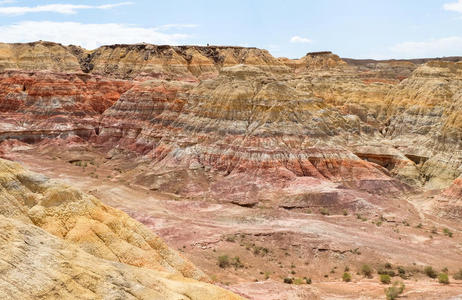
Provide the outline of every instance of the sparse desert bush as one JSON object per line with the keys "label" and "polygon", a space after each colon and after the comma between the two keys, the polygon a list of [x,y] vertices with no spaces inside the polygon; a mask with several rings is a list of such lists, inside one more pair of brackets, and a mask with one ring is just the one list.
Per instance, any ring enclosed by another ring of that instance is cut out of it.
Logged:
{"label": "sparse desert bush", "polygon": [[406,279],[409,277],[406,274],[406,273],[405,269],[401,266],[398,266],[398,274],[402,279]]}
{"label": "sparse desert bush", "polygon": [[392,267],[391,263],[388,262],[384,264],[384,267],[387,269],[391,269]]}
{"label": "sparse desert bush", "polygon": [[351,274],[347,272],[344,272],[342,278],[343,281],[346,282],[350,282],[352,278]]}
{"label": "sparse desert bush", "polygon": [[438,282],[444,284],[449,284],[449,279],[448,274],[444,273],[440,273],[438,276]]}
{"label": "sparse desert bush", "polygon": [[230,263],[228,255],[223,255],[218,257],[218,265],[220,268],[224,268],[229,267]]}
{"label": "sparse desert bush", "polygon": [[227,235],[225,240],[228,242],[235,242],[235,236],[233,235]]}
{"label": "sparse desert bush", "polygon": [[244,266],[242,262],[241,264],[240,258],[237,256],[236,256],[231,260],[230,265],[234,266],[236,269],[241,268],[245,267]]}
{"label": "sparse desert bush", "polygon": [[323,207],[323,208],[320,209],[320,213],[323,215],[329,215],[329,210],[328,209]]}
{"label": "sparse desert bush", "polygon": [[283,282],[287,284],[292,284],[293,283],[293,279],[288,277],[284,278]]}
{"label": "sparse desert bush", "polygon": [[343,215],[346,216],[348,215],[348,212],[345,208],[343,211]]}
{"label": "sparse desert bush", "polygon": [[295,278],[293,281],[294,284],[299,285],[304,284],[305,282],[303,279],[299,278]]}
{"label": "sparse desert bush", "polygon": [[304,278],[304,279],[307,284],[311,284],[312,282],[311,278],[305,277]]}
{"label": "sparse desert bush", "polygon": [[462,269],[459,269],[459,271],[453,275],[453,278],[456,280],[462,280]]}
{"label": "sparse desert bush", "polygon": [[424,268],[424,272],[427,276],[431,278],[435,278],[437,277],[437,273],[436,272],[431,266],[428,266]]}
{"label": "sparse desert bush", "polygon": [[453,234],[448,228],[444,228],[443,231],[443,232],[446,236],[451,237],[453,236]]}
{"label": "sparse desert bush", "polygon": [[391,277],[397,276],[396,275],[395,271],[391,269],[388,269],[384,268],[386,269],[381,269],[377,270],[377,273],[380,275],[387,275]]}
{"label": "sparse desert bush", "polygon": [[402,282],[394,282],[392,286],[388,288],[385,289],[385,293],[386,297],[387,300],[392,300],[396,299],[404,292],[405,286]]}
{"label": "sparse desert bush", "polygon": [[381,283],[386,284],[390,284],[391,282],[391,277],[387,274],[382,274],[381,273],[380,278]]}
{"label": "sparse desert bush", "polygon": [[364,264],[361,269],[361,272],[365,277],[372,278],[372,274],[373,270],[372,269],[369,265],[365,264]]}

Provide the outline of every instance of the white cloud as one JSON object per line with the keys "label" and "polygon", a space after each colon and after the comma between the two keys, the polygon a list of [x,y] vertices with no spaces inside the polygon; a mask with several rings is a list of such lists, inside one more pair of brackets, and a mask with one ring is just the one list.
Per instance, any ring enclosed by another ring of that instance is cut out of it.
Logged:
{"label": "white cloud", "polygon": [[53,4],[34,6],[16,6],[0,7],[0,14],[7,15],[21,15],[29,13],[50,12],[64,14],[75,14],[78,10],[87,9],[110,9],[116,7],[133,4],[133,2],[121,2],[119,3],[109,4],[96,6],[92,5],[87,5],[65,4]]}
{"label": "white cloud", "polygon": [[0,5],[3,4],[9,4],[17,2],[16,0],[0,0]]}
{"label": "white cloud", "polygon": [[156,27],[156,29],[161,30],[179,29],[188,28],[195,28],[199,26],[196,24],[165,24],[167,25],[163,25]]}
{"label": "white cloud", "polygon": [[443,7],[445,10],[458,12],[461,13],[462,13],[462,0],[458,0],[457,2],[449,3],[444,4]]}
{"label": "white cloud", "polygon": [[460,56],[462,52],[462,36],[452,36],[443,38],[430,40],[422,42],[406,42],[398,44],[390,48],[391,52],[393,52],[395,57],[406,58],[420,58],[427,57],[450,56]]}
{"label": "white cloud", "polygon": [[293,36],[290,40],[291,43],[311,43],[312,41],[310,39],[298,36]]}
{"label": "white cloud", "polygon": [[9,43],[16,42],[28,42],[40,40],[58,42],[66,45],[73,44],[79,45],[89,49],[93,49],[103,45],[122,43],[139,43],[143,42],[157,44],[179,44],[182,40],[187,39],[189,35],[178,33],[166,33],[160,32],[155,28],[151,28],[135,27],[122,24],[111,23],[105,24],[85,24],[73,22],[57,22],[45,21],[41,22],[31,21],[27,21],[16,24],[0,26],[0,41]]}

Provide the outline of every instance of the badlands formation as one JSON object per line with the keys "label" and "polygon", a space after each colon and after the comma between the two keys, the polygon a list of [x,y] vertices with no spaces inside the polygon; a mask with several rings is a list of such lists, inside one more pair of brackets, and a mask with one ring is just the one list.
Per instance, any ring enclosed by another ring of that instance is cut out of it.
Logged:
{"label": "badlands formation", "polygon": [[[390,286],[378,280],[386,273],[407,285],[402,296],[411,299],[457,299],[462,296],[462,274],[462,262],[462,58],[380,61],[343,59],[329,52],[310,53],[299,59],[275,58],[263,49],[219,46],[160,46],[144,44],[104,46],[92,51],[48,42],[22,44],[0,44],[0,158],[0,297],[8,299],[242,299],[385,299],[384,289]],[[428,270],[429,265],[440,275],[448,274],[449,284],[439,283]],[[352,281],[343,280],[347,272]]]}

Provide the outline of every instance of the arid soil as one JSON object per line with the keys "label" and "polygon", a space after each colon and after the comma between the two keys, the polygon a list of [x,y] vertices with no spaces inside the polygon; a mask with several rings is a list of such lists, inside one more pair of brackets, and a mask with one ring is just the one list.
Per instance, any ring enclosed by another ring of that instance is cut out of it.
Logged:
{"label": "arid soil", "polygon": [[[124,159],[114,161],[106,158],[97,150],[83,144],[77,149],[62,152],[51,146],[40,149],[32,146],[20,147],[9,153],[8,158],[19,161],[33,170],[77,187],[100,198],[106,204],[121,209],[159,234],[171,247],[180,251],[218,284],[250,299],[383,299],[385,285],[379,282],[378,269],[383,269],[386,262],[391,263],[395,270],[399,266],[406,270],[407,280],[395,277],[406,284],[405,299],[457,299],[462,296],[462,281],[451,279],[451,284],[443,285],[425,275],[422,268],[429,265],[438,271],[446,267],[453,273],[462,267],[462,234],[459,222],[436,217],[427,211],[435,200],[431,193],[419,192],[385,200],[377,199],[369,204],[375,206],[373,210],[355,211],[345,211],[324,215],[317,209],[309,211],[279,208],[250,208],[227,203],[186,199],[177,195],[153,191],[125,180],[123,171],[114,171],[114,165],[124,165]],[[219,268],[218,256],[238,257],[242,265]],[[312,284],[283,284],[285,277],[298,278],[312,278]],[[369,264],[374,270],[373,278],[365,278],[361,273],[362,264]],[[76,165],[68,158],[77,156],[88,162],[86,167]],[[347,266],[352,274],[352,282],[342,282],[342,276]],[[452,238],[444,235],[443,228],[449,228],[453,233]],[[372,214],[367,211],[381,211]]]}

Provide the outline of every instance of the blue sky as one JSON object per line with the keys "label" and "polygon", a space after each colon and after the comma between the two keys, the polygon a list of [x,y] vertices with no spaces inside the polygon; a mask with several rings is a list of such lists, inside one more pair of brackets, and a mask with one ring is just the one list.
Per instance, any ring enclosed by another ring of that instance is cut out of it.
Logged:
{"label": "blue sky", "polygon": [[330,50],[343,57],[366,58],[405,58],[462,55],[462,0],[319,0],[291,1],[255,0],[211,1],[205,0],[185,1],[165,0],[159,1],[137,0],[118,1],[100,0],[88,1],[78,0],[36,1],[16,0],[0,0],[0,42],[27,42],[41,39],[70,44],[76,44],[92,49],[102,44],[143,42],[159,44],[207,44],[253,46],[268,49],[273,55],[294,58],[300,57],[311,51]]}

